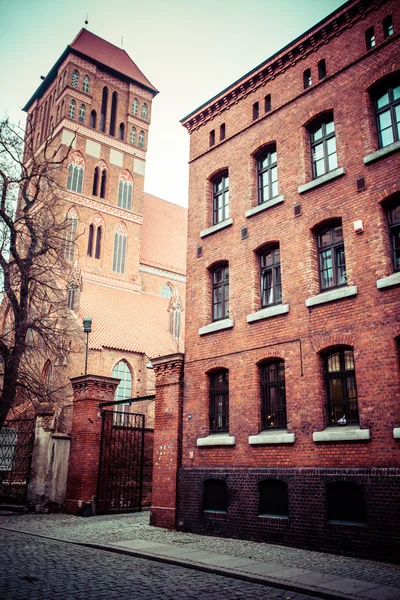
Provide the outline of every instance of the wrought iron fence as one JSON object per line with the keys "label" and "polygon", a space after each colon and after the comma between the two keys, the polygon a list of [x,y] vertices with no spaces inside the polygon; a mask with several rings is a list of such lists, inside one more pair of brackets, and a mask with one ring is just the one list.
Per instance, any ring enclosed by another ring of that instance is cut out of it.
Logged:
{"label": "wrought iron fence", "polygon": [[27,489],[28,486],[34,437],[34,419],[14,419],[5,421],[0,433],[0,503],[17,504],[22,504],[26,501]]}

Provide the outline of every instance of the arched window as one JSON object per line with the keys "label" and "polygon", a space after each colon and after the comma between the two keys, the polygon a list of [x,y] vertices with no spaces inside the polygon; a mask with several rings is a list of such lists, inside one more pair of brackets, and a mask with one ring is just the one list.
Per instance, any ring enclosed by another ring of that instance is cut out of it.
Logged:
{"label": "arched window", "polygon": [[79,111],[78,121],[83,123],[85,118],[85,105],[83,104],[81,104]]}
{"label": "arched window", "polygon": [[327,484],[326,488],[327,496],[327,520],[360,523],[366,523],[366,515],[363,488],[361,485],[348,481],[335,481]]}
{"label": "arched window", "polygon": [[106,125],[106,120],[108,101],[108,89],[109,88],[105,87],[103,88],[102,97],[101,111],[100,124],[100,130],[105,133]]}
{"label": "arched window", "polygon": [[203,511],[220,512],[225,513],[228,509],[228,487],[225,481],[217,479],[208,479],[203,482]]}
{"label": "arched window", "polygon": [[227,171],[222,174],[217,175],[212,181],[213,195],[213,219],[212,224],[215,225],[225,220],[229,217],[229,177]]}
{"label": "arched window", "polygon": [[42,380],[45,391],[48,392],[50,391],[52,382],[52,364],[50,360],[47,360],[44,366],[42,373]]}
{"label": "arched window", "polygon": [[79,74],[78,70],[75,69],[72,73],[71,80],[71,86],[74,88],[78,88],[79,82]]}
{"label": "arched window", "polygon": [[124,123],[121,123],[119,129],[119,138],[120,140],[124,140],[125,136],[125,127]]}
{"label": "arched window", "polygon": [[289,516],[288,487],[286,483],[275,479],[268,479],[259,482],[259,514],[264,515],[285,517]]}
{"label": "arched window", "polygon": [[125,226],[121,221],[117,226],[114,235],[113,267],[112,268],[113,272],[121,273],[125,273],[125,267],[127,244],[127,231]]}
{"label": "arched window", "polygon": [[276,360],[259,366],[261,394],[261,415],[262,429],[279,428],[286,427],[287,423],[286,410],[285,379],[284,360]]}
{"label": "arched window", "polygon": [[119,181],[118,198],[118,206],[127,210],[131,210],[132,206],[133,182],[132,177],[129,172],[125,170],[121,173]]}
{"label": "arched window", "polygon": [[100,259],[101,253],[102,232],[102,229],[99,225],[97,228],[96,237],[95,257],[96,259]]}
{"label": "arched window", "polygon": [[374,94],[375,106],[378,127],[379,141],[379,147],[382,148],[400,140],[400,76],[396,75],[391,79],[386,81],[377,88]]}
{"label": "arched window", "polygon": [[75,114],[76,104],[75,100],[72,99],[70,102],[68,116],[69,118],[73,119],[75,118]]}
{"label": "arched window", "polygon": [[101,255],[102,233],[103,229],[105,225],[101,215],[97,213],[93,216],[89,231],[88,250],[88,255],[90,250],[90,256],[93,256],[93,246],[94,248],[94,258],[99,260]]}
{"label": "arched window", "polygon": [[90,87],[90,79],[88,75],[85,75],[83,79],[82,87],[82,91],[86,93],[89,93]]}
{"label": "arched window", "polygon": [[112,371],[112,377],[120,379],[120,383],[119,383],[114,396],[115,400],[130,399],[132,394],[132,374],[127,362],[124,360],[120,360],[114,367]]}
{"label": "arched window", "polygon": [[65,87],[67,83],[67,71],[64,71],[63,78],[63,86]]}
{"label": "arched window", "polygon": [[106,192],[107,174],[107,170],[105,169],[102,170],[101,180],[100,193],[100,197],[104,199],[106,196]]}
{"label": "arched window", "polygon": [[142,106],[141,115],[142,119],[147,120],[148,116],[148,107],[146,103],[143,103]]}
{"label": "arched window", "polygon": [[110,125],[109,130],[109,134],[113,136],[115,136],[116,119],[117,113],[117,104],[118,96],[116,91],[112,92],[111,110]]}
{"label": "arched window", "polygon": [[100,169],[98,166],[95,168],[93,182],[92,195],[94,196],[98,196],[98,190],[100,175]]}
{"label": "arched window", "polygon": [[324,358],[324,367],[325,383],[327,402],[327,412],[328,424],[333,425],[345,425],[348,423],[359,423],[354,358],[352,348],[343,348],[326,354]]}
{"label": "arched window", "polygon": [[130,143],[133,145],[137,144],[136,143],[136,128],[134,127],[132,127],[130,135]]}
{"label": "arched window", "polygon": [[164,298],[171,298],[172,294],[172,289],[170,285],[168,284],[166,284],[162,287],[161,292],[161,296]]}
{"label": "arched window", "polygon": [[93,253],[93,249],[94,229],[94,225],[92,224],[90,224],[89,229],[88,240],[87,255],[91,257]]}
{"label": "arched window", "polygon": [[391,246],[393,268],[395,272],[400,271],[400,197],[398,197],[388,205],[387,210],[390,242]]}
{"label": "arched window", "polygon": [[272,247],[268,247],[260,252],[259,256],[260,264],[260,291],[261,307],[264,308],[271,305],[282,303],[281,269],[280,262],[280,253],[279,244]]}
{"label": "arched window", "polygon": [[68,167],[68,176],[66,188],[69,190],[80,193],[82,192],[83,181],[84,171],[84,161],[82,157],[79,153],[73,153],[70,158],[70,161]]}
{"label": "arched window", "polygon": [[261,204],[277,196],[278,194],[277,160],[277,156],[276,147],[274,146],[265,151],[257,157],[257,163],[258,195],[258,203]]}
{"label": "arched window", "polygon": [[209,393],[210,407],[209,411],[210,429],[210,433],[229,432],[229,371],[225,369],[209,373]]}
{"label": "arched window", "polygon": [[318,251],[320,284],[321,291],[332,288],[343,286],[347,284],[345,255],[344,248],[343,232],[341,220],[337,220],[329,223],[327,225],[320,227],[316,230]]}
{"label": "arched window", "polygon": [[90,127],[92,128],[96,128],[96,122],[97,114],[95,110],[92,110],[90,116]]}
{"label": "arched window", "polygon": [[135,98],[132,102],[132,115],[137,116],[138,114],[139,108],[139,104],[137,99]]}
{"label": "arched window", "polygon": [[75,242],[78,226],[78,216],[75,209],[71,208],[68,212],[66,216],[65,226],[64,233],[64,242],[63,246],[64,254],[64,258],[71,261],[73,260],[75,251]]}
{"label": "arched window", "polygon": [[143,130],[141,130],[139,134],[139,139],[138,144],[140,148],[144,148],[145,144],[145,134]]}
{"label": "arched window", "polygon": [[76,312],[78,310],[79,306],[79,302],[80,290],[76,283],[75,282],[71,282],[68,287],[67,302],[67,304],[68,308]]}

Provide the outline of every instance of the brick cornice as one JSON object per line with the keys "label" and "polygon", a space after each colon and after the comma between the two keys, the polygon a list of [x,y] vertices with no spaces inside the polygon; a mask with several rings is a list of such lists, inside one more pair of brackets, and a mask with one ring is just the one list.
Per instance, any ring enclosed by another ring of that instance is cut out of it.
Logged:
{"label": "brick cornice", "polygon": [[76,194],[70,191],[66,191],[64,194],[64,198],[70,202],[90,208],[102,213],[108,214],[120,218],[125,221],[136,223],[141,225],[143,222],[143,217],[122,208],[114,206],[104,202],[90,198],[80,194]]}

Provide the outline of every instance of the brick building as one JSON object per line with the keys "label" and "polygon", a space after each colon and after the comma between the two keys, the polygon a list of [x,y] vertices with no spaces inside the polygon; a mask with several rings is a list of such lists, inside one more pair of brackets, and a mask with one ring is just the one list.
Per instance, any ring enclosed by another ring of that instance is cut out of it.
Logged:
{"label": "brick building", "polygon": [[275,542],[341,552],[395,558],[400,550],[400,379],[399,367],[400,193],[400,13],[397,1],[352,0],[182,120],[190,135],[190,180],[186,341],[182,452],[177,499],[177,527],[189,531]]}

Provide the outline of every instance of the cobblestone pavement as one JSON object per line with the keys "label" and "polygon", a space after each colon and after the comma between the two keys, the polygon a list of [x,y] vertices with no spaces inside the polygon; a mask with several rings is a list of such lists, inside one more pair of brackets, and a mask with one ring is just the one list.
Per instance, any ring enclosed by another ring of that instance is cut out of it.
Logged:
{"label": "cobblestone pavement", "polygon": [[191,548],[238,557],[245,557],[255,560],[281,564],[288,567],[295,567],[343,577],[349,577],[380,585],[400,587],[400,565],[395,565],[367,560],[310,551],[263,543],[213,537],[173,531],[149,526],[149,512],[145,511],[141,513],[84,518],[61,514],[45,515],[32,514],[9,516],[0,514],[0,540],[5,528],[28,532],[65,540],[105,544],[135,539],[139,539],[179,546],[190,544]]}
{"label": "cobblestone pavement", "polygon": [[311,596],[268,587],[261,585],[164,564],[143,559],[75,545],[2,530],[0,536],[1,565],[0,570],[0,600],[53,600],[57,598],[64,600],[137,600],[215,600],[312,600]]}

